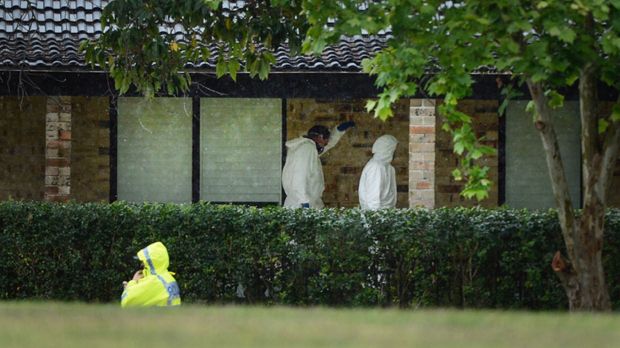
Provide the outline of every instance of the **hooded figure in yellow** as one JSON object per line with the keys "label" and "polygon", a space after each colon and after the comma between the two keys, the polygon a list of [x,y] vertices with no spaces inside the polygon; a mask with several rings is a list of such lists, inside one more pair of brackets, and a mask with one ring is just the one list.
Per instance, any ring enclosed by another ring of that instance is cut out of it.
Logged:
{"label": "hooded figure in yellow", "polygon": [[137,256],[144,266],[142,273],[137,272],[133,279],[127,283],[121,298],[121,307],[150,306],[173,306],[181,304],[180,291],[177,283],[173,276],[168,270],[169,262],[169,258],[166,247],[160,242],[156,242],[137,252]]}

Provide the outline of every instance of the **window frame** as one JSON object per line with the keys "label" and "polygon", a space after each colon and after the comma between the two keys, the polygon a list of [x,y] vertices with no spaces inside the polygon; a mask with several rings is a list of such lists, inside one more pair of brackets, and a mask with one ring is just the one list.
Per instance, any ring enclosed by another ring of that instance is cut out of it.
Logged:
{"label": "window frame", "polygon": [[[191,173],[191,203],[196,203],[200,202],[200,172],[201,168],[200,155],[200,124],[201,98],[206,98],[195,95],[191,97],[192,112],[192,131],[191,160],[192,164]],[[114,202],[118,200],[118,99],[119,95],[114,95],[109,97],[110,112],[109,116],[110,120],[110,186],[109,201]],[[281,164],[280,171],[283,167],[285,162],[285,144],[287,137],[287,98],[274,98],[280,100],[281,104]],[[223,204],[246,205],[259,207],[276,206],[280,206],[285,198],[284,190],[281,187],[280,202],[254,202],[246,201],[242,202],[232,201],[205,201],[216,204]]]}
{"label": "window frame", "polygon": [[[507,116],[507,110],[504,110],[504,114],[500,114],[498,109],[499,124],[498,129],[498,207],[504,206],[506,203],[507,177],[506,147],[507,145],[507,124],[506,120]],[[578,180],[579,184],[578,191],[578,198],[579,202],[572,202],[577,208],[583,208],[583,193],[584,189],[583,174],[581,167],[583,164],[583,160],[581,152],[579,152],[579,163]],[[578,96],[568,94],[565,99],[565,102],[579,102]],[[530,101],[531,99],[524,97],[517,97],[508,101]],[[506,99],[504,95],[500,95],[498,99],[498,105],[502,105]],[[545,165],[544,171],[548,171],[548,169]],[[600,100],[606,100],[604,97]],[[579,137],[579,141],[581,141],[581,137]],[[556,207],[554,205],[550,208]]]}

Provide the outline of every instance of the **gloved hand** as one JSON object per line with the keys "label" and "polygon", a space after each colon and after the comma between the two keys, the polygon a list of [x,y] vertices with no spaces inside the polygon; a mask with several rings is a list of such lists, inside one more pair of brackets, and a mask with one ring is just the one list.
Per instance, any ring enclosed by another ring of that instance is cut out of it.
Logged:
{"label": "gloved hand", "polygon": [[347,121],[342,123],[337,126],[338,131],[343,131],[347,130],[347,129],[355,126],[355,122],[353,121]]}
{"label": "gloved hand", "polygon": [[303,208],[310,208],[310,207],[309,203],[302,203],[301,206]]}

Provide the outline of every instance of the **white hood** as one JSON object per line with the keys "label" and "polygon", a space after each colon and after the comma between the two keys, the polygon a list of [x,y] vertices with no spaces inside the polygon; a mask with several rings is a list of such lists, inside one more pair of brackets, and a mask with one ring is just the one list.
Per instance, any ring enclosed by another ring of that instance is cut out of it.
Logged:
{"label": "white hood", "polygon": [[289,151],[295,149],[301,145],[302,144],[310,142],[314,147],[315,145],[314,141],[308,138],[303,137],[299,137],[294,139],[293,139],[286,142],[285,144]]}
{"label": "white hood", "polygon": [[389,163],[392,161],[396,147],[398,143],[397,139],[391,135],[383,135],[376,140],[372,148],[373,160],[375,160],[384,163]]}

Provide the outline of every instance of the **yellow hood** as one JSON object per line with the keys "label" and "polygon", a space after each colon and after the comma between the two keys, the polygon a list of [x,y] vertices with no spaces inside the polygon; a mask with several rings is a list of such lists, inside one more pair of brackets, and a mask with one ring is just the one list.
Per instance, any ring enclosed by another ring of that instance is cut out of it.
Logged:
{"label": "yellow hood", "polygon": [[146,247],[138,252],[137,255],[139,259],[145,266],[145,271],[151,274],[158,274],[164,272],[166,272],[169,265],[169,258],[167,250],[165,246],[160,242],[155,242]]}

